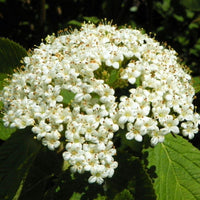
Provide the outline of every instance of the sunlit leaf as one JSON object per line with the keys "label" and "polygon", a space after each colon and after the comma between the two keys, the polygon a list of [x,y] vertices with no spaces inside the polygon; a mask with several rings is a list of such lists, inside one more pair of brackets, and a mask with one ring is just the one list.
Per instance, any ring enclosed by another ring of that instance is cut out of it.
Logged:
{"label": "sunlit leaf", "polygon": [[155,179],[154,186],[157,197],[158,200],[195,200],[200,199],[200,151],[194,147],[188,141],[184,139],[180,136],[176,136],[176,138],[171,135],[166,137],[165,142],[157,145],[153,148],[149,148],[147,151],[149,155],[148,156],[148,168],[155,167],[155,173],[159,176]]}

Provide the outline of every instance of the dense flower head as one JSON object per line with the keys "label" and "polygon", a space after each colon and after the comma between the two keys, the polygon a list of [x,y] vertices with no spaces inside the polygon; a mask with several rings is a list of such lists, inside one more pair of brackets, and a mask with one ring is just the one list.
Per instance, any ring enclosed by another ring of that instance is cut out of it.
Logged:
{"label": "dense flower head", "polygon": [[63,137],[66,143],[63,157],[71,166],[71,171],[82,173],[88,170],[91,174],[88,180],[91,183],[96,182],[101,184],[106,177],[112,177],[118,164],[114,159],[116,152],[112,140],[115,133],[121,129],[126,130],[126,138],[130,140],[134,139],[141,142],[145,134],[150,136],[152,145],[163,142],[166,134],[172,133],[176,134],[180,133],[192,139],[197,132],[200,121],[200,117],[194,110],[193,100],[195,92],[191,84],[191,78],[187,71],[178,61],[176,53],[173,49],[168,49],[152,38],[138,30],[129,28],[118,28],[108,23],[96,26],[92,24],[83,24],[81,29],[57,36],[53,35],[49,36],[28,56],[23,59],[24,65],[21,71],[14,73],[8,85],[3,88],[1,100],[4,104],[4,115],[3,119],[5,126],[16,127],[20,129],[30,126],[37,139],[42,141],[42,144],[53,150],[59,147]]}

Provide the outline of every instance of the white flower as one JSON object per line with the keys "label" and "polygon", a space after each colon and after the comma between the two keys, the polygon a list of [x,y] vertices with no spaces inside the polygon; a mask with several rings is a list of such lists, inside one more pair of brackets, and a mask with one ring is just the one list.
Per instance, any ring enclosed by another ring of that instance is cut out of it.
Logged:
{"label": "white flower", "polygon": [[151,144],[154,146],[158,143],[160,142],[161,143],[164,141],[165,137],[164,137],[167,132],[166,130],[162,129],[158,130],[160,129],[157,127],[155,129],[151,131],[151,138],[152,136],[151,140]]}
{"label": "white flower", "polygon": [[116,132],[119,128],[119,127],[116,123],[115,125],[112,119],[107,117],[107,119],[106,117],[104,121],[103,122],[103,126],[108,130],[112,130],[110,131]]}
{"label": "white flower", "polygon": [[67,151],[63,153],[64,160],[73,160],[77,157],[75,156],[79,156],[81,154],[82,146],[80,143],[69,143],[66,145],[66,149]]}
{"label": "white flower", "polygon": [[60,135],[58,131],[54,131],[54,132],[46,134],[44,138],[42,140],[42,144],[45,146],[49,146],[47,147],[51,150],[54,150],[56,148],[60,145],[60,141],[58,140],[60,137]]}
{"label": "white flower", "polygon": [[119,116],[118,122],[121,127],[124,127],[124,124],[127,122],[132,122],[132,124],[135,120],[137,115],[137,113],[139,109],[139,104],[135,102],[130,98],[129,98],[122,96],[120,100],[121,100],[120,104],[119,105],[118,118]]}
{"label": "white flower", "polygon": [[149,117],[145,117],[147,116],[141,118],[137,118],[137,120],[135,124],[142,127],[142,129],[147,130],[144,132],[151,132],[151,131],[156,129],[157,127],[158,122],[155,120]]}
{"label": "white flower", "polygon": [[154,114],[155,118],[160,119],[158,120],[164,121],[166,117],[170,112],[170,108],[165,105],[162,105],[161,103],[159,104],[158,105],[153,107],[152,111]]}
{"label": "white flower", "polygon": [[89,177],[88,182],[91,183],[97,182],[98,184],[102,184],[104,181],[105,176],[106,178],[106,173],[104,165],[94,165],[96,166],[92,167],[91,172],[92,176]]}
{"label": "white flower", "polygon": [[111,178],[114,174],[114,168],[115,170],[118,166],[118,163],[116,161],[112,161],[110,162],[105,162],[105,164],[104,164],[106,168],[105,169],[107,176],[107,177]]}
{"label": "white flower", "polygon": [[[46,41],[41,43],[29,56],[24,58],[23,70],[15,72],[2,91],[0,99],[4,105],[3,124],[7,126],[23,129],[30,125],[37,139],[52,151],[60,146],[61,134],[65,139],[66,149],[62,156],[71,166],[71,171],[82,173],[87,170],[91,175],[88,180],[91,183],[96,182],[102,185],[104,178],[113,176],[117,163],[114,159],[116,152],[112,140],[116,132],[120,134],[126,131],[125,135],[128,140],[134,139],[141,143],[145,134],[150,136],[152,145],[163,142],[166,134],[175,133],[180,133],[192,139],[197,132],[200,121],[200,117],[194,110],[193,102],[195,91],[191,84],[191,78],[178,61],[175,50],[164,48],[159,42],[138,30],[134,30],[130,28],[118,28],[109,24],[101,24],[97,25],[84,23],[81,29],[67,34],[47,36]],[[62,94],[66,89],[70,95]]]}
{"label": "white flower", "polygon": [[136,78],[140,76],[141,74],[141,69],[140,65],[138,66],[133,63],[129,63],[127,68],[125,69],[123,74],[121,76],[122,79],[128,79],[129,83],[134,84],[136,82]]}
{"label": "white flower", "polygon": [[76,160],[75,158],[72,163],[69,164],[73,164],[72,165],[70,169],[71,172],[73,173],[77,172],[82,173],[86,170],[84,170],[85,164],[85,157],[83,155],[80,155],[76,156]]}
{"label": "white flower", "polygon": [[139,142],[141,142],[143,140],[142,135],[146,131],[143,127],[135,125],[131,124],[133,123],[128,123],[127,126],[127,128],[129,132],[127,132],[126,137],[129,141],[130,140],[134,139]]}
{"label": "white flower", "polygon": [[132,109],[130,108],[132,107],[127,107],[124,109],[119,111],[119,112],[121,116],[119,119],[119,124],[124,124],[128,121],[129,122],[134,122],[134,121],[136,117],[136,111]]}
{"label": "white flower", "polygon": [[198,127],[195,127],[192,121],[187,121],[189,122],[185,122],[181,124],[182,129],[183,127],[182,134],[190,139],[193,139],[194,138],[194,134],[198,132]]}
{"label": "white flower", "polygon": [[100,100],[102,103],[113,102],[113,100],[116,98],[112,95],[114,95],[114,90],[112,89],[106,85],[105,85],[101,93],[103,94],[101,94],[102,96],[101,95]]}
{"label": "white flower", "polygon": [[168,132],[172,132],[176,134],[179,133],[179,129],[178,127],[179,121],[176,117],[174,120],[173,116],[169,115],[168,115],[163,122],[162,120],[161,123],[164,127],[164,131],[165,130]]}

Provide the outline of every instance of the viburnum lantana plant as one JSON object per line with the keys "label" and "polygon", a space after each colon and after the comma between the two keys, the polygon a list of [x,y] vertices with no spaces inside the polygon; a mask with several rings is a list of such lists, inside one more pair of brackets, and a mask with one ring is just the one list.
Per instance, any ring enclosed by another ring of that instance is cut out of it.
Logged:
{"label": "viburnum lantana plant", "polygon": [[102,184],[106,177],[112,177],[118,165],[114,158],[117,152],[113,143],[113,137],[118,134],[125,134],[127,140],[143,141],[143,136],[148,135],[153,146],[164,141],[167,134],[181,134],[191,139],[197,134],[200,117],[195,111],[193,103],[195,92],[191,84],[191,77],[187,68],[179,63],[176,52],[172,49],[167,48],[152,38],[138,30],[129,28],[118,28],[110,23],[97,25],[84,23],[81,29],[63,33],[58,36],[53,35],[49,36],[23,60],[23,66],[19,72],[15,72],[2,91],[1,99],[4,105],[4,114],[3,121],[5,126],[14,127],[20,129],[31,126],[36,138],[53,151],[64,143],[63,159],[69,163],[72,172],[90,172],[89,183],[95,182]]}

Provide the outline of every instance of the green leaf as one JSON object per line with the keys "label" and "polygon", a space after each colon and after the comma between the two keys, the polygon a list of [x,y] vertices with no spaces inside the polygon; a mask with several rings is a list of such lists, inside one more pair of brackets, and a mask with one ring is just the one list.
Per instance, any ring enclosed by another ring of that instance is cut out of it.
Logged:
{"label": "green leaf", "polygon": [[94,200],[106,200],[107,199],[106,196],[102,196],[101,194],[97,194],[97,198],[93,199]]}
{"label": "green leaf", "polygon": [[173,14],[173,16],[177,21],[182,22],[184,21],[184,17],[176,14]]}
{"label": "green leaf", "polygon": [[13,41],[10,40],[5,38],[0,38],[0,68],[1,72],[6,73],[11,73],[13,72],[13,68],[19,67],[21,65],[20,63],[21,59],[27,55],[27,51],[21,46]]}
{"label": "green leaf", "polygon": [[200,78],[198,75],[197,77],[193,77],[192,79],[192,83],[195,90],[195,93],[198,93],[200,90]]}
{"label": "green leaf", "polygon": [[198,29],[199,27],[200,26],[196,23],[190,23],[188,27],[190,29]]}
{"label": "green leaf", "polygon": [[[58,200],[64,199],[60,197],[56,197],[56,195],[61,189],[60,185],[61,181],[59,175],[61,174],[62,166],[63,159],[62,154],[63,153],[59,154],[55,151],[52,151],[45,147],[42,147],[38,153],[30,169],[24,184],[19,200],[39,200],[60,199]],[[68,194],[67,190],[65,190],[65,199]]]}
{"label": "green leaf", "polygon": [[180,0],[180,4],[181,4],[187,8],[191,10],[198,11],[200,11],[200,1],[198,0]]}
{"label": "green leaf", "polygon": [[163,0],[163,5],[162,6],[164,11],[170,10],[169,9],[171,4],[171,0],[165,0],[164,2]]}
{"label": "green leaf", "polygon": [[142,86],[141,85],[142,81],[141,83],[141,77],[137,77],[136,80],[135,85],[136,83],[136,87]]}
{"label": "green leaf", "polygon": [[173,137],[172,135],[167,135],[165,141],[165,142],[157,145],[153,148],[147,148],[148,156],[148,168],[155,167],[155,171],[158,177],[155,179],[154,186],[157,197],[158,200],[195,200],[200,199],[200,151],[193,146],[188,141],[184,139],[180,136]]}
{"label": "green leaf", "polygon": [[166,12],[169,11],[169,10],[171,6],[171,0],[163,0],[162,4],[161,2],[155,2],[156,8],[157,6],[158,11],[162,11],[162,10]]}
{"label": "green leaf", "polygon": [[100,19],[94,16],[89,17],[86,16],[82,18],[88,22],[94,23],[95,24],[99,23]]}
{"label": "green leaf", "polygon": [[110,78],[109,76],[108,84],[111,85],[118,79],[119,75],[119,70],[117,70],[113,69],[110,73]]}
{"label": "green leaf", "polygon": [[64,160],[62,168],[63,172],[64,171],[68,170],[70,166],[69,162]]}
{"label": "green leaf", "polygon": [[124,200],[122,199],[127,200],[133,200],[134,198],[130,192],[129,190],[125,189],[123,191],[117,194],[114,198],[114,200]]}
{"label": "green leaf", "polygon": [[186,9],[186,14],[188,18],[193,18],[195,14],[194,12],[188,9]]}
{"label": "green leaf", "polygon": [[[135,153],[130,149],[129,148],[126,150],[119,150],[117,156],[116,160],[118,161],[118,167],[114,175],[111,179],[108,179],[106,183],[107,187],[107,194],[109,194],[109,198],[107,199],[113,199],[116,195],[118,193],[124,190],[124,189],[128,190],[129,192],[126,191],[124,195],[130,196],[130,194],[137,200],[155,200],[155,194],[151,180],[149,176],[146,172],[145,166],[143,165],[141,161],[142,159],[138,157],[134,156],[131,156]],[[119,197],[121,197],[121,193]]]}
{"label": "green leaf", "polygon": [[75,95],[74,93],[68,90],[64,89],[62,90],[61,90],[60,94],[63,98],[63,99],[62,103],[66,106],[70,104],[73,99],[74,99]]}
{"label": "green leaf", "polygon": [[78,27],[81,27],[82,25],[82,23],[76,20],[71,20],[66,24]]}
{"label": "green leaf", "polygon": [[70,199],[68,200],[81,200],[81,198],[84,194],[85,193],[80,193],[74,192]]}
{"label": "green leaf", "polygon": [[190,41],[184,36],[178,35],[180,36],[177,36],[176,40],[183,46],[189,45],[188,44]]}
{"label": "green leaf", "polygon": [[3,140],[7,140],[16,130],[16,128],[13,128],[5,127],[3,123],[2,119],[0,119],[0,139]]}
{"label": "green leaf", "polygon": [[13,134],[7,141],[3,143],[0,148],[0,199],[12,200],[14,196],[16,198],[21,190],[22,185],[25,178],[29,170],[31,165],[34,160],[36,155],[40,148],[40,146],[37,141],[33,139],[33,136],[28,128],[24,130],[21,130]]}

